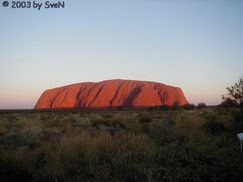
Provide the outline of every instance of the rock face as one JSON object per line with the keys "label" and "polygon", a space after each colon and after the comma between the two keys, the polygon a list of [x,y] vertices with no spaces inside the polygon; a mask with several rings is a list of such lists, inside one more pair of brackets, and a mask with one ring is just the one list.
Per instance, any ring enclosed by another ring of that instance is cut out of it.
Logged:
{"label": "rock face", "polygon": [[125,107],[147,107],[165,105],[171,105],[176,104],[183,105],[188,104],[188,102],[180,88],[166,85],[160,83],[144,81],[126,80],[107,80],[100,82],[87,82],[74,84],[47,90],[43,93],[36,104],[35,109],[49,109],[72,108],[96,108]]}

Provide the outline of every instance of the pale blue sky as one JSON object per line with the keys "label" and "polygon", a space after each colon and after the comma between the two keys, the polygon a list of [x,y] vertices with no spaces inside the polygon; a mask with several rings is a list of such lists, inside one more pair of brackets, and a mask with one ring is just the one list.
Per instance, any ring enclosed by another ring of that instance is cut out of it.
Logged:
{"label": "pale blue sky", "polygon": [[[189,101],[195,104],[202,102],[209,104],[217,104],[221,102],[221,95],[225,93],[225,88],[239,79],[243,72],[243,0],[103,0],[65,0],[65,9],[19,9],[3,8],[1,0],[0,11],[0,23],[1,27],[0,40],[0,109],[7,108],[33,108],[40,94],[46,89],[73,83],[87,81],[98,81],[117,78],[124,79],[150,80],[181,87]],[[40,0],[36,2],[45,2]]]}

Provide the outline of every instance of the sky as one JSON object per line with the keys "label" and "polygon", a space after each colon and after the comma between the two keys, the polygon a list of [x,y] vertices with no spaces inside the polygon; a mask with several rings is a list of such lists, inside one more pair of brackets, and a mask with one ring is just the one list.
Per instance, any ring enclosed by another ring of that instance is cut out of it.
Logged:
{"label": "sky", "polygon": [[[3,0],[1,0],[0,9],[0,109],[32,109],[42,92],[47,89],[79,82],[108,80],[109,79],[125,79],[153,81],[180,87],[191,104],[197,104],[203,102],[210,106],[221,103],[221,95],[226,93],[226,87],[231,85],[239,79],[243,74],[243,0],[64,0],[66,8],[54,9],[14,8],[2,6]],[[40,3],[46,1],[36,0]],[[53,3],[58,1],[49,0]]]}

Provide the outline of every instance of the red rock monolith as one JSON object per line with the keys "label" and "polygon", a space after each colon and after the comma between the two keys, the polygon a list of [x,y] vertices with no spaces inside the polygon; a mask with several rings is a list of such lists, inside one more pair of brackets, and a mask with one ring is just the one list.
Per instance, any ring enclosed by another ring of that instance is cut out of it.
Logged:
{"label": "red rock monolith", "polygon": [[175,104],[184,105],[188,104],[188,102],[180,88],[167,85],[160,83],[153,82],[147,81],[123,80],[105,80],[107,81],[95,82],[88,82],[73,84],[47,90],[43,93],[36,104],[35,109],[50,109],[73,108],[100,108],[123,107],[149,107],[165,105],[171,105]]}

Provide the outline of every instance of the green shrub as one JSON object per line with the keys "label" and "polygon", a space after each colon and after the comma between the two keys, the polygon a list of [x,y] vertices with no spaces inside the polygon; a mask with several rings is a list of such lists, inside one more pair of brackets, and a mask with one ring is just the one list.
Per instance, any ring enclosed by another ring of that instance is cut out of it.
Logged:
{"label": "green shrub", "polygon": [[166,111],[171,109],[171,106],[167,105],[161,105],[163,106],[159,106],[159,109],[163,111]]}
{"label": "green shrub", "polygon": [[182,107],[178,104],[180,103],[175,103],[170,107],[174,110],[180,110],[181,108]]}
{"label": "green shrub", "polygon": [[40,136],[41,130],[37,128],[25,128],[21,129],[11,129],[8,133],[1,137],[0,138],[0,144],[4,146],[10,146],[15,148],[16,147],[25,146],[31,148],[38,146],[38,144],[40,140]]}
{"label": "green shrub", "polygon": [[243,122],[243,112],[242,114],[239,110],[239,112],[235,112],[233,115],[233,118],[234,122],[239,123],[239,122]]}
{"label": "green shrub", "polygon": [[225,127],[223,123],[221,122],[214,121],[210,120],[211,121],[207,121],[202,125],[202,129],[206,131],[210,134],[215,135],[215,134],[219,134],[220,132],[225,130]]}
{"label": "green shrub", "polygon": [[183,106],[183,109],[188,110],[190,110],[195,109],[195,105],[191,104],[187,104]]}
{"label": "green shrub", "polygon": [[12,155],[12,153],[5,154],[0,151],[0,181],[3,182],[12,182],[10,181],[17,182],[27,182],[32,180],[32,174],[25,161],[22,161],[24,160],[19,157],[21,156]]}
{"label": "green shrub", "polygon": [[111,121],[110,121],[107,119],[95,119],[90,122],[92,122],[92,126],[96,128],[107,127],[109,127],[111,125]]}
{"label": "green shrub", "polygon": [[103,114],[102,117],[105,118],[112,118],[114,116],[110,113],[105,113],[107,114]]}
{"label": "green shrub", "polygon": [[228,99],[227,99],[223,101],[222,100],[221,106],[224,107],[236,107],[236,105],[232,100]]}
{"label": "green shrub", "polygon": [[113,127],[115,128],[119,128],[123,129],[127,127],[121,122],[119,121],[114,121],[112,124]]}
{"label": "green shrub", "polygon": [[201,109],[206,108],[206,104],[202,102],[198,104],[197,109]]}
{"label": "green shrub", "polygon": [[243,100],[240,104],[240,110],[243,116]]}
{"label": "green shrub", "polygon": [[57,143],[61,141],[62,137],[62,135],[61,131],[58,131],[60,130],[49,128],[51,129],[46,129],[45,131],[41,132],[41,136],[40,137],[42,141],[53,142],[57,142]]}
{"label": "green shrub", "polygon": [[139,123],[148,123],[152,122],[152,119],[150,117],[144,116],[139,119]]}
{"label": "green shrub", "polygon": [[206,120],[211,121],[215,121],[217,119],[217,115],[213,114],[215,113],[210,113],[206,112],[202,114],[204,115],[203,116]]}

